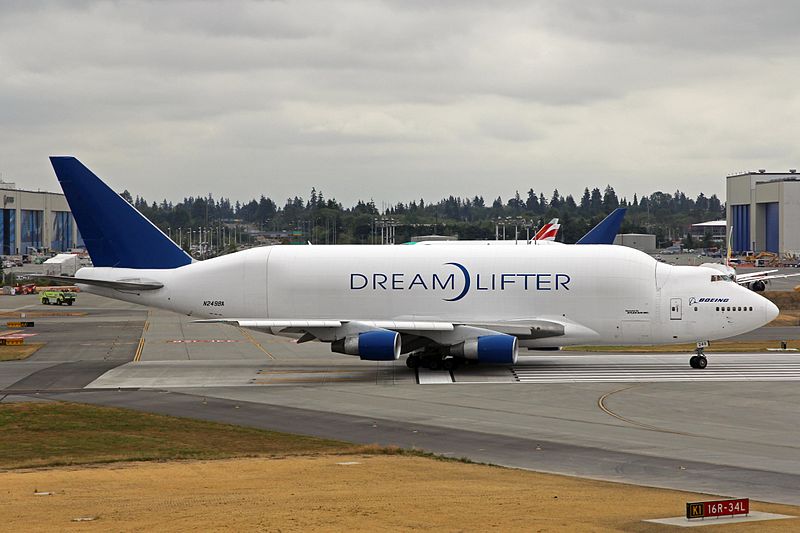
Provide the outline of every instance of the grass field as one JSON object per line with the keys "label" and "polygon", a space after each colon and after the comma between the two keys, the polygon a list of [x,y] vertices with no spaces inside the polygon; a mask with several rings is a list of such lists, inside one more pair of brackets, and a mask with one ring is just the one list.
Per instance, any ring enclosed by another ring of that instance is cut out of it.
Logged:
{"label": "grass field", "polygon": [[45,344],[41,343],[29,343],[27,344],[12,346],[0,345],[0,361],[22,360],[28,358],[41,348]]}
{"label": "grass field", "polygon": [[336,453],[358,450],[356,446],[347,443],[202,421],[135,412],[121,409],[66,403],[47,402],[43,403],[0,403],[0,469],[130,461],[182,459],[214,459],[230,457]]}
{"label": "grass field", "polygon": [[[148,414],[119,409],[50,402],[0,405],[0,472],[2,531],[381,531],[416,530],[457,531],[537,531],[658,532],[665,528],[641,520],[682,515],[686,502],[714,498],[703,495],[452,461],[438,461],[415,453],[387,455],[385,448],[353,446],[347,443]],[[726,525],[726,531],[797,531],[798,519]],[[751,509],[797,516],[800,508],[753,502]],[[142,461],[66,468],[57,466],[132,460]]]}

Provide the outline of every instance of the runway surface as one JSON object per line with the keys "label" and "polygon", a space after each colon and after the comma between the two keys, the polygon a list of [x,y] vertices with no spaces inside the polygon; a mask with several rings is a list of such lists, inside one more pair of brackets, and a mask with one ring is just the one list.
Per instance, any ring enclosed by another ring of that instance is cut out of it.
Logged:
{"label": "runway surface", "polygon": [[[37,318],[32,333],[48,344],[28,361],[0,363],[0,401],[49,398],[103,404],[362,442],[413,446],[448,455],[537,470],[795,504],[800,504],[800,386],[800,354],[710,354],[707,370],[689,369],[688,354],[587,354],[546,352],[521,359],[517,367],[464,367],[452,373],[423,371],[418,374],[406,368],[403,362],[371,363],[331,352],[317,342],[304,344],[216,324],[191,324],[191,319],[82,294],[70,314]],[[22,297],[2,297],[0,304],[9,313],[42,309]]]}
{"label": "runway surface", "polygon": [[703,370],[689,368],[686,354],[633,355],[619,354],[521,356],[518,364],[512,367],[462,367],[450,372],[421,369],[415,372],[404,367],[401,362],[376,364],[362,363],[335,366],[283,364],[249,360],[231,360],[223,362],[204,360],[132,362],[109,369],[97,379],[86,384],[87,388],[162,388],[169,389],[206,387],[281,386],[317,384],[322,385],[354,383],[441,385],[472,385],[506,383],[531,384],[554,383],[614,383],[800,381],[800,352],[784,352],[772,354],[709,354],[710,366]]}

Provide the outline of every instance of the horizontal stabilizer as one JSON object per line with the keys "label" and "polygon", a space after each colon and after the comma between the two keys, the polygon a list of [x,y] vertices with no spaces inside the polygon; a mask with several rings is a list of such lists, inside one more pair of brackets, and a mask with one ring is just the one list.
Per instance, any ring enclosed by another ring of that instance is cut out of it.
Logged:
{"label": "horizontal stabilizer", "polygon": [[136,291],[157,290],[164,286],[161,282],[138,280],[102,280],[86,278],[78,278],[66,276],[51,276],[35,276],[37,277],[69,284],[82,284],[127,291]]}
{"label": "horizontal stabilizer", "polygon": [[622,222],[626,212],[627,208],[617,208],[592,229],[583,236],[576,244],[613,244],[616,236],[619,232]]}

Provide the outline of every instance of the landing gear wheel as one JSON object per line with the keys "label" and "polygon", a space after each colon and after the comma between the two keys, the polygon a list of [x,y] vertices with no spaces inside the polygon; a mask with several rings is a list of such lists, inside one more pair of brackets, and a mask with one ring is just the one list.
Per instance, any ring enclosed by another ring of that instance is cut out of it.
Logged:
{"label": "landing gear wheel", "polygon": [[48,305],[49,304],[49,300],[48,298],[44,298],[43,300],[42,298],[42,302],[44,305]]}
{"label": "landing gear wheel", "polygon": [[406,364],[408,368],[412,369],[416,369],[420,366],[421,360],[420,362],[420,357],[416,355],[409,355],[406,360]]}
{"label": "landing gear wheel", "polygon": [[437,358],[431,358],[428,362],[428,368],[431,370],[441,370],[443,361],[441,359]]}
{"label": "landing gear wheel", "polygon": [[709,346],[709,341],[698,341],[695,350],[696,354],[690,358],[690,367],[698,369],[705,369],[707,366],[707,360],[704,354],[704,349]]}

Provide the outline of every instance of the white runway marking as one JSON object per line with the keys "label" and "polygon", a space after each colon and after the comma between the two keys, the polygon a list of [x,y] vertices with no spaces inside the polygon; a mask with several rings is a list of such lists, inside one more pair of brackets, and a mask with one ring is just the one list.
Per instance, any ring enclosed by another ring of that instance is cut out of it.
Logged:
{"label": "white runway marking", "polygon": [[435,371],[427,369],[421,368],[418,371],[418,381],[420,385],[433,384],[444,384],[453,382],[450,372],[445,370],[439,370]]}
{"label": "white runway marking", "polygon": [[620,354],[575,356],[565,355],[542,358],[525,357],[525,361],[511,369],[516,381],[524,383],[630,382],[737,381],[800,381],[800,356],[783,354],[714,354],[707,354],[709,365],[705,370],[693,369],[688,364],[689,355],[683,354]]}

